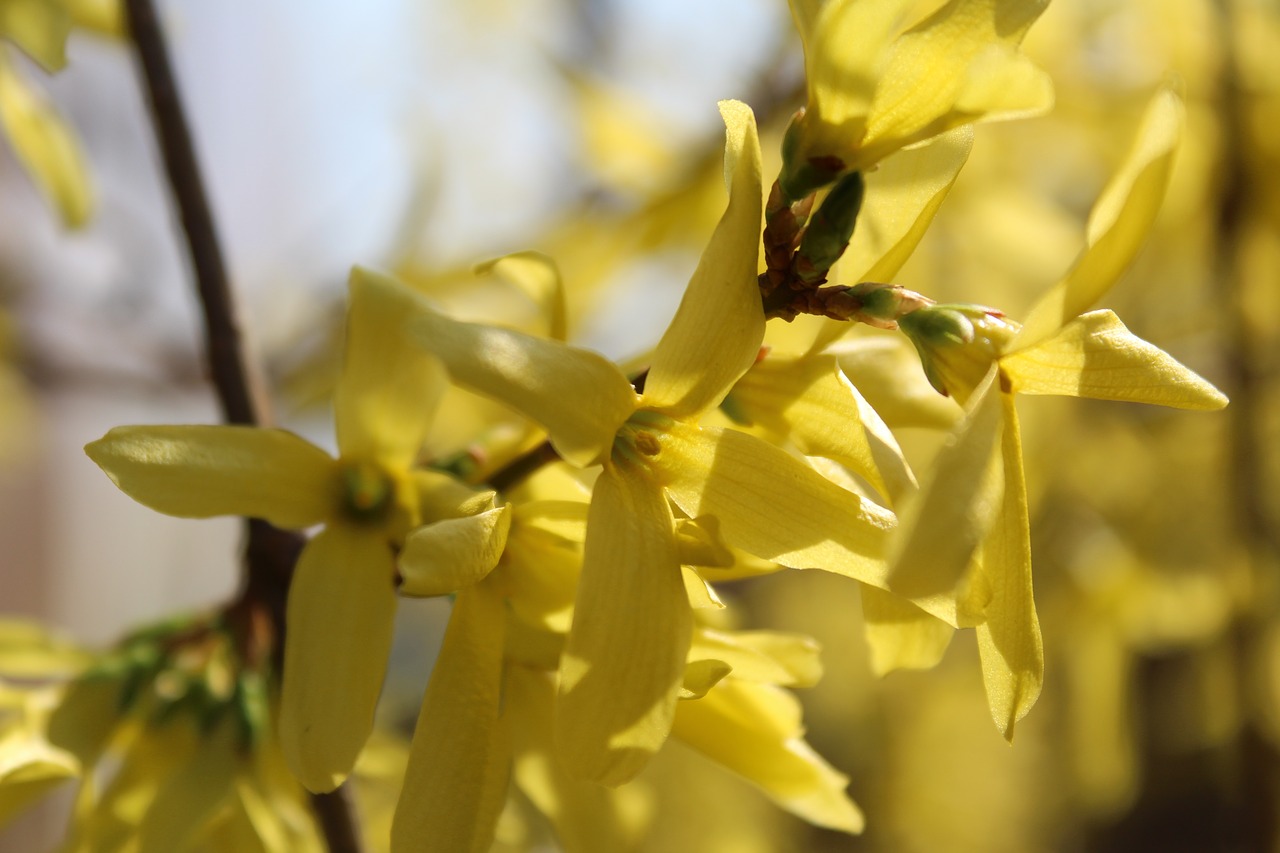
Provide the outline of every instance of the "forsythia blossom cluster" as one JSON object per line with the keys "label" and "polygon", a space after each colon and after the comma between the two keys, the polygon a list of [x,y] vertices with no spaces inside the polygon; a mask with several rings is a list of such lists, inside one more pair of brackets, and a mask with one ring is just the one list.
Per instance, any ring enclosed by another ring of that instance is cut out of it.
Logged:
{"label": "forsythia blossom cluster", "polygon": [[[399,596],[452,596],[451,616],[416,723],[390,837],[393,850],[487,851],[513,790],[543,813],[567,850],[624,850],[637,835],[627,788],[671,736],[748,780],[783,808],[817,825],[858,833],[864,818],[843,790],[848,780],[807,745],[793,694],[822,675],[815,642],[799,634],[726,628],[717,584],[785,569],[818,569],[860,582],[874,668],[929,667],[940,658],[956,628],[975,630],[992,718],[1007,738],[1038,698],[1045,668],[1033,591],[1028,509],[1015,395],[1055,394],[1213,410],[1227,402],[1214,388],[1103,310],[1090,311],[1137,253],[1162,199],[1183,121],[1173,92],[1157,92],[1130,152],[1094,209],[1079,259],[1020,324],[993,307],[937,303],[893,280],[924,233],[970,151],[973,122],[1035,114],[1051,106],[1050,80],[1018,48],[1048,0],[954,0],[915,22],[910,0],[791,0],[806,55],[807,103],[787,128],[780,176],[768,192],[752,109],[724,100],[726,205],[670,323],[637,376],[561,337],[457,320],[395,277],[357,267],[351,274],[342,367],[333,398],[337,456],[283,429],[209,425],[116,427],[85,450],[121,490],[149,508],[178,517],[244,516],[310,534],[291,578],[280,677],[231,614],[135,636],[99,660],[79,656],[63,686],[25,690],[0,666],[0,815],[64,777],[82,778],[72,838],[134,838],[140,849],[180,849],[197,837],[217,846],[254,834],[264,850],[309,849],[318,843],[302,814],[305,790],[330,792],[350,775],[373,730]],[[929,382],[964,408],[947,445],[918,483],[890,429],[837,357],[851,320],[906,334]],[[502,403],[528,420],[536,436],[496,455],[541,463],[467,472],[423,455],[424,440],[450,382]],[[801,345],[772,344],[765,327],[807,313],[826,317]],[[124,757],[108,789],[97,792],[92,770],[108,745]]]}

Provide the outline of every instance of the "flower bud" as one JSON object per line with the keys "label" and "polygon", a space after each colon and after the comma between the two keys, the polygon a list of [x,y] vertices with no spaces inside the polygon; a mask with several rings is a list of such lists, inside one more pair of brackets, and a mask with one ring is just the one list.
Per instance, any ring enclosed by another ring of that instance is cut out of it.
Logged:
{"label": "flower bud", "polygon": [[919,353],[924,371],[932,386],[943,395],[950,395],[963,405],[1021,328],[995,309],[969,304],[933,304],[899,317],[899,326],[911,340]]}
{"label": "flower bud", "polygon": [[845,163],[835,156],[810,157],[804,153],[805,147],[802,143],[805,110],[801,108],[792,118],[783,139],[781,150],[783,161],[778,183],[788,203],[793,203],[802,199],[835,181],[845,170]]}
{"label": "flower bud", "polygon": [[814,285],[823,281],[832,266],[844,252],[852,235],[863,200],[865,185],[861,172],[853,172],[840,179],[825,198],[818,210],[811,218],[804,232],[796,259],[796,272],[803,281]]}

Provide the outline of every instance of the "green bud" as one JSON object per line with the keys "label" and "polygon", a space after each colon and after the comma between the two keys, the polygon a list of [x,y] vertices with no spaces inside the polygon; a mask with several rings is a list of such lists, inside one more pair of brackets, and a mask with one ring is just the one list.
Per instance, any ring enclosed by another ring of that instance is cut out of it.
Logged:
{"label": "green bud", "polygon": [[797,256],[797,273],[803,281],[814,283],[824,280],[831,267],[844,252],[853,233],[864,196],[865,184],[861,172],[852,172],[839,180],[810,219],[801,241]]}
{"label": "green bud", "polygon": [[1005,318],[1001,312],[978,305],[962,304],[933,304],[913,311],[899,318],[899,327],[912,341],[919,353],[926,376],[935,389],[964,403],[998,360],[1019,330],[1021,325]]}

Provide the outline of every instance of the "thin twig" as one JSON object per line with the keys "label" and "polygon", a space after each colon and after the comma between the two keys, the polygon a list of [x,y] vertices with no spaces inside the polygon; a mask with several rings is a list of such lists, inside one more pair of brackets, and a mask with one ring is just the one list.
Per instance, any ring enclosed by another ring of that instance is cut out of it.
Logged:
{"label": "thin twig", "polygon": [[[236,307],[188,125],[174,77],[166,43],[151,0],[126,0],[129,30],[141,64],[151,107],[153,125],[182,225],[204,318],[208,367],[226,422],[234,425],[265,425],[270,419],[256,365],[247,357],[238,326]],[[298,535],[271,527],[262,521],[246,521],[245,582],[238,598],[227,611],[248,626],[264,615],[272,638],[278,672],[285,627],[284,606],[290,581],[303,540]],[[349,796],[341,789],[332,793],[311,795],[314,811],[330,853],[360,853],[362,848]]]}
{"label": "thin twig", "polygon": [[221,249],[166,46],[151,0],[126,0],[131,35],[140,60],[150,100],[154,128],[187,243],[204,317],[209,368],[226,421],[232,424],[263,424],[267,418],[258,383],[245,355]]}

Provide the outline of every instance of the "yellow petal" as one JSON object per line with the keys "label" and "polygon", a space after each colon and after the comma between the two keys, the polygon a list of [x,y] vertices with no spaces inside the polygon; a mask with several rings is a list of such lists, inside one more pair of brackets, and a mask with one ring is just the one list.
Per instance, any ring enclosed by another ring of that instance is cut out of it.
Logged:
{"label": "yellow petal", "polygon": [[689,659],[686,665],[679,698],[683,700],[700,699],[713,687],[731,673],[732,667],[726,662],[715,659],[699,659]]}
{"label": "yellow petal", "polygon": [[607,466],[595,484],[589,515],[587,538],[573,624],[561,662],[560,696],[556,718],[556,741],[561,759],[573,775],[615,787],[635,776],[667,738],[691,636],[691,614],[680,568],[670,509],[652,475],[624,459],[618,464]]}
{"label": "yellow petal", "polygon": [[93,660],[93,656],[69,640],[33,621],[3,617],[0,621],[0,675],[12,678],[47,678],[52,676],[77,674],[87,668]]}
{"label": "yellow petal", "polygon": [[546,429],[553,445],[565,460],[582,467],[596,461],[611,448],[617,430],[636,409],[636,394],[625,377],[613,363],[593,352],[501,328],[458,322],[425,307],[420,307],[412,325],[419,344],[442,359],[455,382],[507,404]]}
{"label": "yellow petal", "polygon": [[376,462],[392,470],[407,469],[417,457],[437,405],[448,383],[442,363],[411,341],[404,324],[415,306],[416,295],[392,278],[356,266],[351,273],[342,370],[335,389],[333,402],[339,452],[344,458]]}
{"label": "yellow petal", "polygon": [[39,739],[16,732],[0,739],[0,826],[65,781],[81,774],[81,766],[74,756]]}
{"label": "yellow petal", "polygon": [[48,0],[5,0],[0,5],[0,37],[11,40],[46,70],[52,72],[66,65],[65,45],[70,31],[71,21],[65,3]]}
{"label": "yellow petal", "polygon": [[729,203],[689,283],[676,314],[656,348],[645,384],[643,404],[677,418],[689,418],[718,404],[735,381],[751,366],[758,354],[765,324],[757,278],[761,240],[762,188],[760,156],[754,117],[749,107],[737,101],[722,101],[719,106],[726,125],[725,174],[730,196]]}
{"label": "yellow petal", "polygon": [[838,358],[844,373],[887,424],[895,428],[912,427],[935,429],[951,429],[960,419],[963,411],[952,398],[942,396],[929,384],[921,368],[918,353],[902,334],[892,337],[864,337],[843,342],[832,351]]}
{"label": "yellow petal", "polygon": [[708,628],[700,628],[695,632],[689,659],[719,659],[732,667],[734,677],[751,681],[789,686],[813,686],[821,677],[820,647],[814,639],[805,635],[768,631],[720,631]]}
{"label": "yellow petal", "polygon": [[[839,369],[835,356],[819,355],[793,359],[766,358],[749,370],[735,386],[730,397],[734,415],[767,431],[769,438],[777,444],[789,438],[806,455],[827,457],[844,464],[888,498],[914,486],[914,479],[892,434]],[[888,489],[886,479],[894,485]],[[880,465],[885,465],[884,477]]]}
{"label": "yellow petal", "polygon": [[894,594],[865,585],[861,590],[865,632],[870,649],[872,671],[879,676],[898,669],[929,669],[940,661],[954,633],[952,626],[928,613],[908,600]]}
{"label": "yellow petal", "polygon": [[93,195],[87,167],[77,138],[57,110],[22,78],[4,54],[4,47],[0,44],[0,122],[17,157],[42,192],[54,206],[66,227],[75,228],[83,225],[92,212]]}
{"label": "yellow petal", "polygon": [[539,252],[525,251],[511,254],[481,264],[476,267],[477,274],[493,272],[517,286],[537,305],[541,307],[547,317],[547,337],[559,341],[567,340],[567,314],[565,292],[559,269],[552,258]]}
{"label": "yellow petal", "polygon": [[205,734],[190,759],[172,773],[158,790],[139,827],[139,853],[165,853],[188,849],[193,841],[201,836],[204,826],[232,796],[235,775],[242,769],[242,747],[238,726],[227,719],[211,732]]}
{"label": "yellow petal", "polygon": [[634,849],[646,822],[645,798],[639,784],[613,789],[570,777],[554,754],[552,744],[554,681],[548,674],[524,667],[511,667],[507,684],[514,757],[514,775],[520,789],[551,823],[566,853],[597,853],[601,851],[628,851]]}
{"label": "yellow petal", "polygon": [[511,516],[509,506],[505,505],[476,515],[444,520],[417,528],[407,538],[398,563],[402,581],[400,593],[411,596],[434,596],[452,593],[478,582],[496,566],[506,544]]}
{"label": "yellow petal", "polygon": [[894,545],[891,590],[902,596],[915,599],[953,591],[998,513],[1002,484],[999,452],[1002,423],[1001,395],[994,369],[970,400],[968,416],[949,444],[940,451],[922,488],[901,510],[901,525]]}
{"label": "yellow petal", "polygon": [[712,586],[695,571],[687,566],[682,565],[681,570],[683,581],[690,606],[695,609],[723,609],[725,605]]}
{"label": "yellow petal", "polygon": [[895,522],[893,514],[832,483],[799,460],[767,442],[734,430],[703,429],[678,423],[662,436],[660,453],[654,460],[670,496],[690,516],[712,515],[719,519],[724,540],[758,557],[794,568],[819,568],[879,586],[887,584],[887,569],[884,559],[889,533]]}
{"label": "yellow petal", "polygon": [[482,853],[490,848],[498,816],[505,800],[510,767],[510,750],[505,723],[499,716],[503,663],[504,606],[501,598],[484,583],[461,590],[454,604],[440,654],[433,669],[416,727],[407,769],[392,828],[392,851],[440,851],[444,853]]}
{"label": "yellow petal", "polygon": [[980,572],[975,580],[989,597],[985,609],[985,621],[976,628],[977,637],[988,701],[994,721],[1006,739],[1012,740],[1016,722],[1025,716],[1038,699],[1043,681],[1044,659],[1041,635],[1033,597],[1027,496],[1022,469],[1021,443],[1013,395],[1001,394],[1005,423],[1001,445],[1005,484],[999,515],[982,547]]}
{"label": "yellow petal", "polygon": [[898,149],[974,121],[1017,117],[1046,111],[1053,103],[1052,85],[1048,77],[1016,49],[1026,32],[1047,5],[1047,0],[953,0],[894,41],[884,64],[880,69],[862,151],[851,167],[858,168],[875,162]]}
{"label": "yellow petal", "polygon": [[852,148],[862,140],[890,39],[913,0],[887,0],[871,3],[848,0],[827,0],[815,16],[815,4],[810,0],[791,2],[792,13],[804,44],[808,99],[801,132],[803,142],[799,157],[838,156],[847,167],[858,168]]}
{"label": "yellow petal", "polygon": [[331,524],[308,543],[299,558],[289,592],[279,731],[282,748],[293,774],[311,791],[330,791],[345,779],[369,735],[390,652],[396,601],[390,548],[381,538],[362,529]]}
{"label": "yellow petal", "polygon": [[305,528],[331,517],[340,505],[341,487],[337,465],[326,453],[296,435],[282,430],[250,427],[193,425],[189,426],[131,426],[114,428],[103,438],[86,446],[85,450],[121,490],[140,503],[164,514],[195,518],[230,515],[260,518],[282,528]]}
{"label": "yellow petal", "polygon": [[826,763],[803,739],[803,730],[799,724],[799,708],[793,697],[776,687],[730,679],[719,684],[700,700],[680,703],[672,733],[691,747],[754,784],[781,807],[813,824],[852,833],[861,832],[865,823],[860,811],[844,792],[848,779]]}
{"label": "yellow petal", "polygon": [[720,535],[718,520],[710,516],[698,519],[678,519],[676,525],[676,535],[681,565],[690,566],[724,568],[733,567],[736,557]]}
{"label": "yellow petal", "polygon": [[1095,205],[1088,221],[1086,247],[1064,279],[1051,288],[1034,306],[1009,351],[1024,349],[1049,338],[1065,324],[1086,310],[1108,290],[1129,265],[1145,240],[1163,199],[1182,130],[1184,109],[1178,97],[1166,87],[1157,94],[1147,109],[1132,148]]}
{"label": "yellow petal", "polygon": [[[509,533],[504,562],[506,569],[504,580],[513,614],[531,626],[563,634],[568,632],[582,554],[581,542],[563,537],[541,526],[530,514],[537,511],[538,504],[518,504]],[[585,521],[585,505],[572,504],[583,508],[582,521]]]}
{"label": "yellow petal", "polygon": [[1209,383],[1158,348],[1132,334],[1111,310],[1099,310],[1077,317],[1048,340],[1001,359],[999,368],[1017,394],[1049,394],[1148,403],[1178,408],[1208,410],[1219,409],[1227,405],[1227,398]]}

